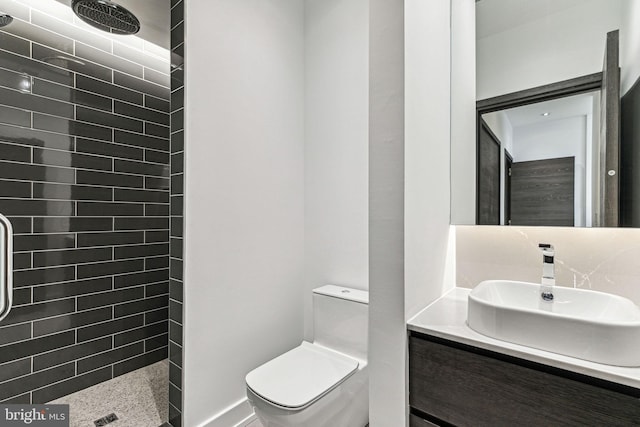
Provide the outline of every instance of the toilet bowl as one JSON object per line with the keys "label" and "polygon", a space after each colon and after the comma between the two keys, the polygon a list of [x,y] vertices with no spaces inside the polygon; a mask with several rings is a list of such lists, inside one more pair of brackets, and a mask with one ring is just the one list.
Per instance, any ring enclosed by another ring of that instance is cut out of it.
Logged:
{"label": "toilet bowl", "polygon": [[253,370],[246,377],[247,397],[263,427],[364,427],[368,422],[368,380],[367,357],[368,292],[332,285],[327,285],[313,290],[314,341],[310,342],[304,341],[297,347],[269,361]]}

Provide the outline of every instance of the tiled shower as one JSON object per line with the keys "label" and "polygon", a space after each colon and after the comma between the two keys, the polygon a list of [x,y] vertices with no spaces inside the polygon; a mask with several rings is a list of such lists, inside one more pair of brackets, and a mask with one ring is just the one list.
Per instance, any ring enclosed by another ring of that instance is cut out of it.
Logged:
{"label": "tiled shower", "polygon": [[[0,322],[0,403],[44,403],[168,358],[171,332],[172,423],[180,425],[182,293],[181,271],[182,159],[182,62],[179,54],[170,61],[169,28],[181,29],[176,8],[183,2],[167,1],[166,46],[157,46],[140,37],[108,35],[79,22],[64,0],[23,0],[0,3],[0,12],[13,16],[13,23],[0,29],[0,213],[8,217],[14,229],[14,306],[8,317]],[[172,61],[175,69],[170,75]]]}

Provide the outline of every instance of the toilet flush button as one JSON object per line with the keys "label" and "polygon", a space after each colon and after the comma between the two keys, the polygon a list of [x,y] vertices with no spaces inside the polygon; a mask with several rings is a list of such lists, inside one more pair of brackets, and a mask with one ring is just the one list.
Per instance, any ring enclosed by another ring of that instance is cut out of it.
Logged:
{"label": "toilet flush button", "polygon": [[342,290],[341,293],[346,294],[346,293],[350,293],[350,291],[348,290]]}

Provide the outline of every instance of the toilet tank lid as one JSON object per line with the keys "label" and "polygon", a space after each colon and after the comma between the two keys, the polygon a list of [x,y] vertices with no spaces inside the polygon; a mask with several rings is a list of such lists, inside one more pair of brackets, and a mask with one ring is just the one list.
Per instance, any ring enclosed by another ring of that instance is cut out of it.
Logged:
{"label": "toilet tank lid", "polygon": [[359,365],[358,361],[347,356],[314,344],[303,342],[301,345],[269,361],[250,372],[246,377],[246,384],[253,392],[263,399],[284,409],[299,410],[307,407],[342,383],[347,378],[356,371]]}
{"label": "toilet tank lid", "polygon": [[321,287],[313,289],[313,293],[352,301],[365,304],[368,304],[369,300],[369,295],[368,291],[340,286],[334,285],[326,285]]}

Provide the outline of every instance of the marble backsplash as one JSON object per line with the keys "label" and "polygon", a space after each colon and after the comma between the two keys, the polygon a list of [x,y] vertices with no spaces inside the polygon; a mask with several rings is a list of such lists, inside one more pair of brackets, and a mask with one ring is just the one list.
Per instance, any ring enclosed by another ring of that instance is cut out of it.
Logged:
{"label": "marble backsplash", "polygon": [[554,245],[556,253],[556,285],[601,291],[627,297],[640,306],[640,229],[533,227],[477,226],[457,226],[456,231],[456,280],[459,287],[472,288],[482,281],[489,279],[506,279],[528,281],[538,283],[541,277],[542,267],[542,256],[538,247],[538,243],[549,243]]}

